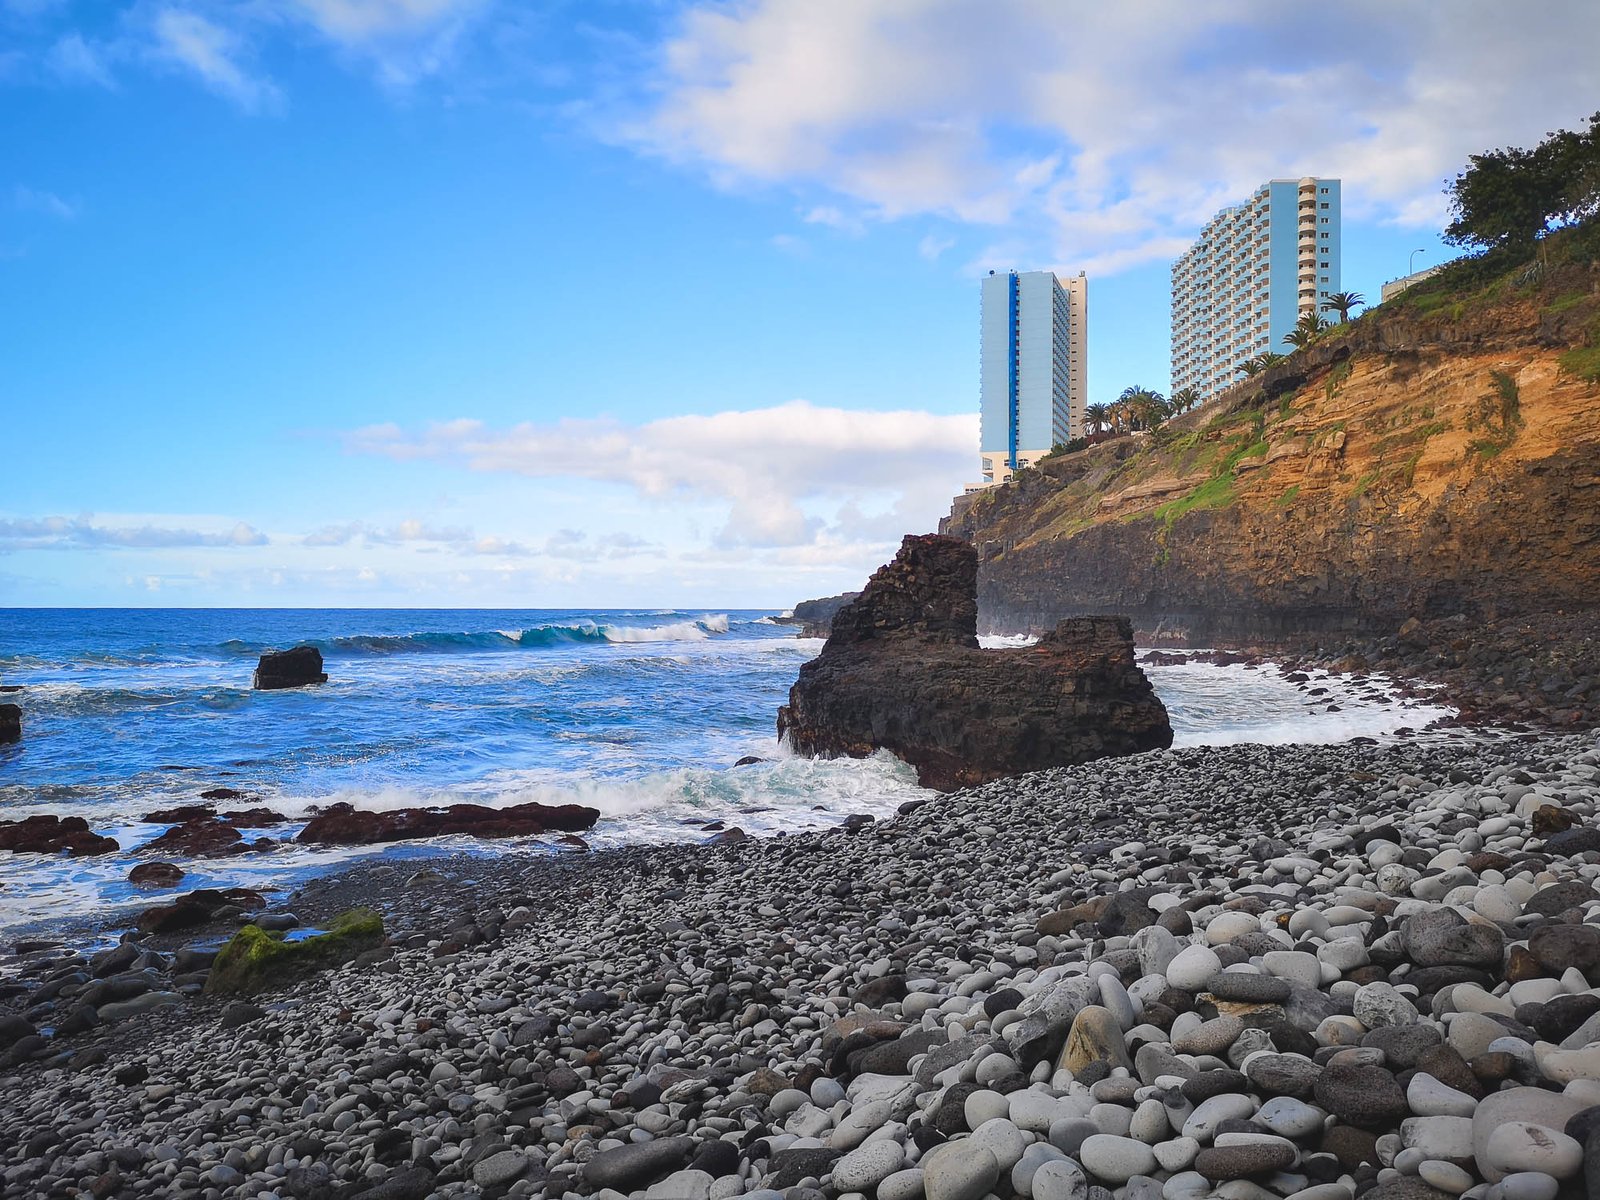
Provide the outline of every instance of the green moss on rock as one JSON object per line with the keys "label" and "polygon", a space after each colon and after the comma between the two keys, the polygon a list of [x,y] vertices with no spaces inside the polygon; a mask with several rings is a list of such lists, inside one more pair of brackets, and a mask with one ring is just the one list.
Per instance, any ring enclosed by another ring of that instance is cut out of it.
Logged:
{"label": "green moss on rock", "polygon": [[335,918],[326,932],[292,942],[284,940],[282,934],[265,932],[254,924],[244,925],[217,957],[204,988],[207,994],[256,993],[276,989],[356,958],[359,954],[382,945],[385,937],[381,915],[372,909],[357,907]]}

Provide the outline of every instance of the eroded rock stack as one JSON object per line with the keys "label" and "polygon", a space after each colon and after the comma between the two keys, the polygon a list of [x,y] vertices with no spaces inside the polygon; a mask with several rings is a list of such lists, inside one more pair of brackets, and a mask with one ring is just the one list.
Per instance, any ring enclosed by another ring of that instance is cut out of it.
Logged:
{"label": "eroded rock stack", "polygon": [[800,753],[821,757],[863,757],[886,748],[915,767],[922,785],[949,791],[1031,771],[1171,746],[1172,731],[1165,709],[1134,660],[1131,629],[1125,618],[1091,617],[1066,620],[1033,647],[983,651],[976,640],[976,552],[961,540],[939,536],[909,536],[894,561],[877,571],[860,597],[837,613],[820,657],[804,665],[778,720],[778,732]]}

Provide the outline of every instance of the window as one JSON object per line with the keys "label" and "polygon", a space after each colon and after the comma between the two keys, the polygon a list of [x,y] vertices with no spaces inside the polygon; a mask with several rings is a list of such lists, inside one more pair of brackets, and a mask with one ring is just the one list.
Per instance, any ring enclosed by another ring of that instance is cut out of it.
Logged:
{"label": "window", "polygon": [[1321,224],[1329,224],[1329,218],[1323,217],[1318,219]]}
{"label": "window", "polygon": [[1330,204],[1327,202],[1323,202],[1319,205],[1321,209],[1326,210],[1330,208]]}
{"label": "window", "polygon": [[1328,194],[1329,190],[1326,186],[1318,189],[1320,194]]}

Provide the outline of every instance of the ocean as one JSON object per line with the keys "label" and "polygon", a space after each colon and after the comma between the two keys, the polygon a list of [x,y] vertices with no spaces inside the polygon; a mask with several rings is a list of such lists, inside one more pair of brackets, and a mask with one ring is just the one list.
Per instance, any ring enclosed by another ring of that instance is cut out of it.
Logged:
{"label": "ocean", "polygon": [[[802,664],[822,647],[762,611],[636,610],[11,610],[0,610],[0,684],[20,685],[25,740],[0,750],[0,821],[44,813],[84,816],[95,831],[117,838],[123,852],[82,859],[0,854],[0,933],[89,920],[154,901],[127,883],[134,849],[166,828],[140,819],[153,810],[194,801],[208,788],[233,787],[249,797],[221,807],[266,806],[293,818],[337,800],[372,809],[448,803],[583,803],[603,814],[585,840],[593,847],[705,839],[713,821],[759,836],[834,825],[859,812],[882,818],[922,793],[909,769],[886,754],[863,760],[813,761],[788,755],[775,739],[774,716]],[[1398,698],[1378,680],[1376,695],[1337,677],[1312,681],[1327,693],[1312,697],[1273,670],[1194,664],[1146,668],[1171,713],[1178,746],[1246,742],[1332,742],[1420,729],[1450,709]],[[287,886],[346,860],[381,853],[400,860],[448,852],[502,853],[508,844],[445,839],[377,848],[317,849],[288,845],[271,852],[188,862],[182,886]],[[304,642],[322,650],[330,682],[315,688],[262,693],[249,686],[258,654]],[[564,852],[553,839],[514,839],[514,849]],[[294,825],[247,834],[288,838]]]}

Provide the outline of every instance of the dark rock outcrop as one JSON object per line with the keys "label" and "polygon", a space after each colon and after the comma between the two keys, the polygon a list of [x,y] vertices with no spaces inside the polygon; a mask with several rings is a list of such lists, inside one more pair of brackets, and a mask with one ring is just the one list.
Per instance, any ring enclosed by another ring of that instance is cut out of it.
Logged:
{"label": "dark rock outcrop", "polygon": [[264,899],[259,892],[243,888],[225,889],[200,889],[176,898],[170,903],[153,907],[140,913],[136,923],[142,933],[165,933],[204,925],[230,911],[249,912],[258,910],[264,906]]}
{"label": "dark rock outcrop", "polygon": [[0,704],[0,745],[16,743],[21,741],[21,709],[17,704]]}
{"label": "dark rock outcrop", "polygon": [[599,817],[596,809],[579,805],[548,806],[533,802],[500,809],[471,804],[378,811],[357,810],[345,803],[332,805],[311,820],[297,837],[299,842],[342,845],[371,844],[460,834],[489,838],[537,835],[552,831],[573,832],[591,828]]}
{"label": "dark rock outcrop", "polygon": [[214,817],[199,817],[173,826],[151,842],[140,848],[143,852],[191,857],[217,857],[243,853],[250,849],[234,826]]}
{"label": "dark rock outcrop", "polygon": [[817,637],[826,638],[830,632],[833,619],[837,613],[860,596],[861,592],[849,592],[836,596],[806,600],[796,604],[791,615],[773,619],[779,623],[799,626],[798,637]]}
{"label": "dark rock outcrop", "polygon": [[954,537],[907,536],[896,559],[876,572],[859,598],[836,614],[829,639],[818,658],[804,665],[778,720],[778,731],[798,752],[809,755],[862,757],[884,747],[916,767],[922,785],[948,791],[1030,771],[1170,746],[1173,734],[1165,709],[1135,662],[1130,625],[1124,618],[1092,617],[1064,621],[1032,647],[982,651],[976,640],[976,552]]}
{"label": "dark rock outcrop", "polygon": [[183,869],[175,864],[166,862],[149,862],[133,867],[128,876],[128,881],[138,887],[156,889],[175,886],[185,875]]}
{"label": "dark rock outcrop", "polygon": [[59,817],[52,815],[37,815],[13,822],[0,822],[0,849],[20,853],[56,854],[65,852],[70,857],[92,856],[116,851],[120,847],[116,840],[93,832],[82,817]]}
{"label": "dark rock outcrop", "polygon": [[328,676],[324,673],[322,655],[315,647],[299,646],[287,651],[266,653],[261,656],[253,680],[253,687],[258,690],[275,690],[301,687],[327,682]]}

